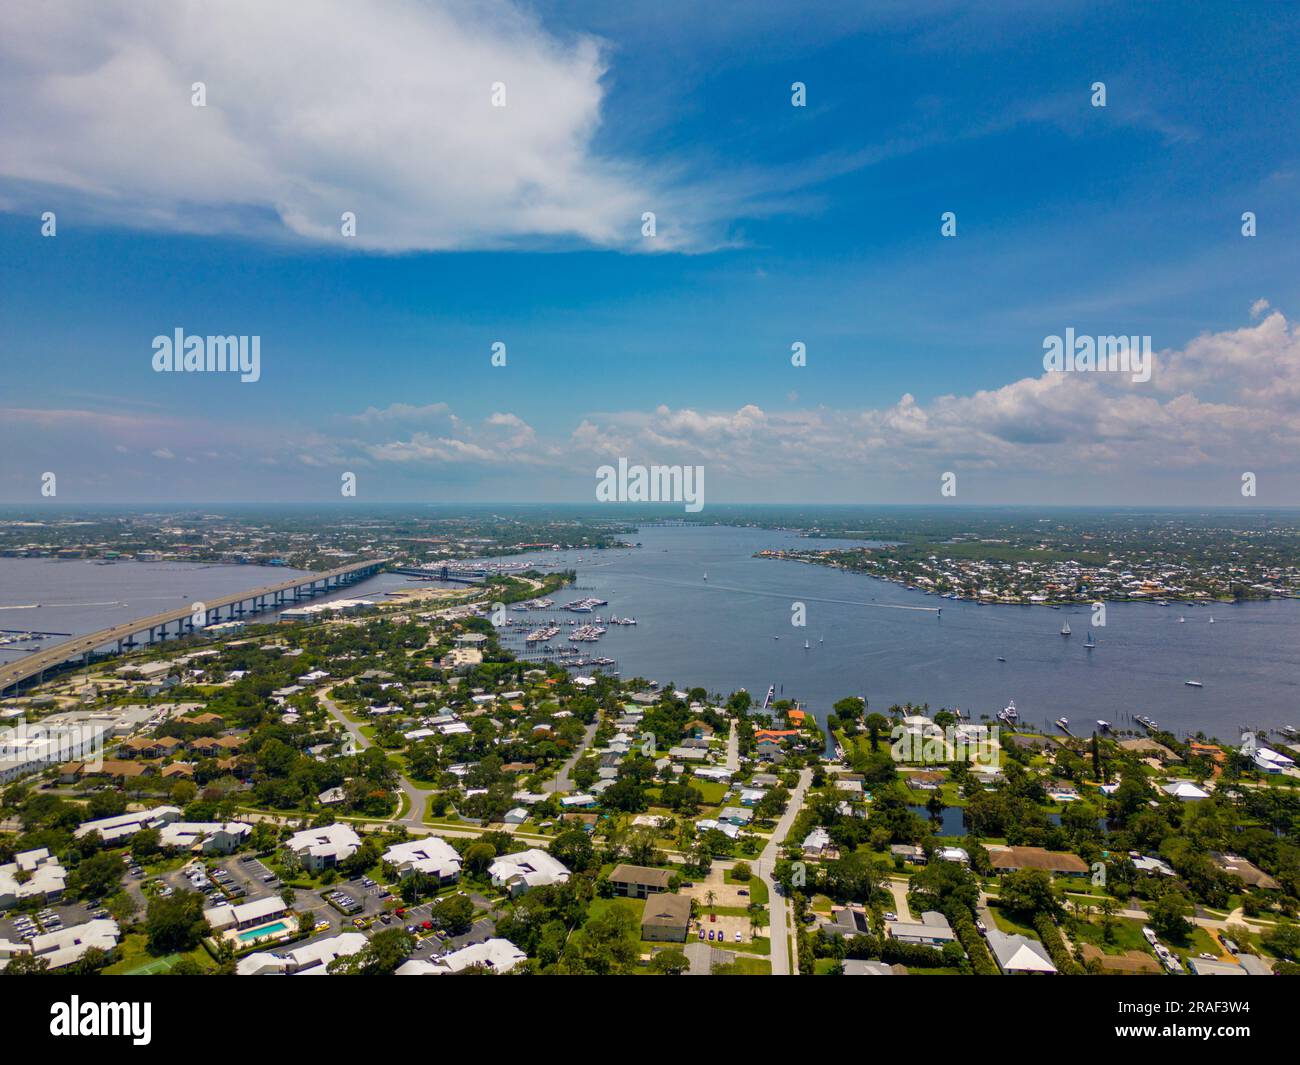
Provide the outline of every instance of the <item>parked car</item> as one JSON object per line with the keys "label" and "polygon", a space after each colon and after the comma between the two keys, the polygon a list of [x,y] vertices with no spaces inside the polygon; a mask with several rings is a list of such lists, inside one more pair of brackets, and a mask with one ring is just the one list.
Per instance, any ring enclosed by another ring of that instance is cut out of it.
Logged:
{"label": "parked car", "polygon": [[742,942],[742,935],[741,931],[737,930],[734,934],[734,939],[736,943]]}
{"label": "parked car", "polygon": [[886,911],[883,916],[884,920],[888,922],[898,922],[898,916],[896,912],[890,911]]}

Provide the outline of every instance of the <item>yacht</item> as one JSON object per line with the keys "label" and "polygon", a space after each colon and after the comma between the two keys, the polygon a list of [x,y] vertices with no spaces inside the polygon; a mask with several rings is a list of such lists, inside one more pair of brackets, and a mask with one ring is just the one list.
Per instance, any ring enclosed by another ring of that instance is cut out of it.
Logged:
{"label": "yacht", "polygon": [[1103,719],[1097,719],[1096,722],[1098,729],[1102,732],[1109,732],[1111,729],[1111,723]]}
{"label": "yacht", "polygon": [[998,662],[1005,662],[1007,661],[1005,657],[1003,656],[998,656],[997,659]]}
{"label": "yacht", "polygon": [[1199,688],[1203,688],[1203,683],[1195,680],[1186,680],[1185,685],[1190,687]]}
{"label": "yacht", "polygon": [[1063,731],[1068,733],[1069,719],[1063,716],[1056,719],[1055,724]]}
{"label": "yacht", "polygon": [[1010,700],[1008,706],[997,715],[999,719],[1007,723],[1014,723],[1018,718],[1018,712],[1015,706],[1014,700]]}

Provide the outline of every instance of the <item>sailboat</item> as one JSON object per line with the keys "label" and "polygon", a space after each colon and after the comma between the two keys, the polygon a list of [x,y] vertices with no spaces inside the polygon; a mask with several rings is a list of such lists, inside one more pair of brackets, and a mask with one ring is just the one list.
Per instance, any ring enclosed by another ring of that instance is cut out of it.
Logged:
{"label": "sailboat", "polygon": [[703,580],[706,581],[708,580],[707,572],[706,571],[703,575]]}
{"label": "sailboat", "polygon": [[1070,626],[1067,621],[1061,628],[1060,633],[1063,637],[1067,637],[1071,635],[1071,630]]}
{"label": "sailboat", "polygon": [[808,640],[806,638],[804,647],[805,651],[810,649],[810,644]]}
{"label": "sailboat", "polygon": [[1187,622],[1184,616],[1180,616],[1179,621],[1180,624]]}
{"label": "sailboat", "polygon": [[1092,631],[1089,631],[1087,635],[1087,639],[1084,646],[1088,649],[1093,649],[1096,645]]}
{"label": "sailboat", "polygon": [[1208,618],[1208,622],[1212,624],[1214,623],[1214,619],[1212,615]]}
{"label": "sailboat", "polygon": [[824,643],[824,636],[820,636],[819,639],[819,644]]}

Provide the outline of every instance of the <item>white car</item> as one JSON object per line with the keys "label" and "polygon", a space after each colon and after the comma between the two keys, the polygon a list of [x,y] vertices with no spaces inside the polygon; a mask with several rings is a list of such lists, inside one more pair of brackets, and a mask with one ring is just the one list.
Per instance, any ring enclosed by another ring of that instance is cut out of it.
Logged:
{"label": "white car", "polygon": [[891,911],[889,912],[885,912],[883,916],[886,922],[898,922],[898,917],[897,913]]}

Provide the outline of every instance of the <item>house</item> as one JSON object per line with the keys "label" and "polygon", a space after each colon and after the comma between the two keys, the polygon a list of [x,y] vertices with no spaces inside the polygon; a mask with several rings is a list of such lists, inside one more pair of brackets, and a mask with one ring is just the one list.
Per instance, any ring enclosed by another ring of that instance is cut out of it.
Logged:
{"label": "house", "polygon": [[1211,856],[1221,869],[1237,878],[1248,886],[1268,890],[1281,890],[1281,885],[1276,879],[1259,868],[1248,860],[1235,855],[1211,852]]}
{"label": "house", "polygon": [[35,957],[45,959],[49,969],[57,969],[80,960],[89,950],[95,949],[107,952],[113,950],[119,941],[120,931],[116,922],[107,918],[92,920],[81,924],[38,935],[31,940],[31,952]]}
{"label": "house", "polygon": [[753,811],[745,807],[727,806],[721,810],[717,816],[718,821],[726,822],[740,826],[748,825],[753,817]]}
{"label": "house", "polygon": [[286,843],[286,847],[296,856],[304,869],[314,875],[352,856],[360,848],[360,837],[350,828],[338,822],[328,826],[304,830],[293,834]]}
{"label": "house", "polygon": [[1020,934],[1006,934],[992,927],[986,934],[987,943],[1001,971],[1007,975],[1054,974],[1058,972],[1042,942]]}
{"label": "house", "polygon": [[1166,746],[1154,740],[1144,737],[1121,740],[1118,746],[1124,750],[1137,753],[1144,756],[1154,756],[1164,762],[1179,762],[1183,760]]}
{"label": "house", "polygon": [[289,909],[277,894],[237,905],[224,903],[204,910],[204,915],[213,931],[242,930],[261,926],[278,918],[285,914]]}
{"label": "house", "polygon": [[341,785],[328,789],[318,794],[317,800],[320,805],[334,805],[344,802],[346,798],[345,790]]}
{"label": "house", "polygon": [[1027,869],[1043,870],[1055,875],[1082,876],[1089,874],[1089,865],[1077,856],[1067,852],[1050,851],[1043,848],[1023,846],[1001,846],[989,845],[987,849],[992,867],[998,874]]}
{"label": "house", "polygon": [[593,795],[586,793],[581,793],[575,795],[565,796],[560,799],[560,806],[565,809],[573,809],[590,808],[596,806],[596,799]]}
{"label": "house", "polygon": [[1177,780],[1164,785],[1162,789],[1165,793],[1182,801],[1195,801],[1209,798],[1209,793],[1190,781],[1182,780]]}
{"label": "house", "polygon": [[435,877],[444,884],[457,880],[461,872],[461,859],[459,853],[442,838],[431,835],[391,846],[382,856],[382,860],[399,877],[403,879],[417,873]]}
{"label": "house", "polygon": [[1167,862],[1157,857],[1139,855],[1131,859],[1135,868],[1139,872],[1149,876],[1155,875],[1168,876],[1175,876],[1175,871]]}
{"label": "house", "polygon": [[417,958],[410,959],[396,969],[395,975],[456,975],[468,969],[477,968],[495,973],[508,973],[526,960],[527,955],[507,939],[497,937],[485,940],[428,960]]}
{"label": "house", "polygon": [[822,930],[829,935],[844,937],[868,934],[870,930],[866,915],[862,910],[855,907],[833,908],[832,919],[822,924]]}
{"label": "house", "polygon": [[890,852],[894,857],[913,864],[926,864],[926,856],[923,848],[918,845],[904,844],[896,844],[890,846]]}
{"label": "house", "polygon": [[41,847],[15,854],[12,862],[0,866],[0,911],[30,901],[54,901],[61,897],[65,887],[66,873],[56,857],[50,854],[48,848]]}
{"label": "house", "polygon": [[843,975],[907,975],[906,966],[896,964],[892,965],[881,961],[875,961],[856,959],[845,959],[842,964]]}
{"label": "house", "polygon": [[682,895],[664,893],[653,895],[646,902],[641,925],[641,938],[646,941],[659,942],[685,942],[691,918],[691,898]]}
{"label": "house", "polygon": [[528,820],[529,814],[528,810],[522,806],[513,808],[507,811],[503,818],[503,823],[508,824],[519,825],[524,823]]}
{"label": "house", "polygon": [[498,857],[489,867],[489,873],[493,886],[507,889],[511,896],[519,895],[535,887],[565,882],[569,879],[570,873],[564,865],[545,851],[538,849],[531,849]]}
{"label": "house", "polygon": [[159,830],[159,845],[164,848],[184,849],[204,854],[231,854],[251,837],[252,825],[241,822],[190,822],[176,821],[165,825]]}
{"label": "house", "polygon": [[1293,759],[1270,748],[1264,747],[1258,747],[1253,756],[1255,766],[1267,774],[1279,774],[1293,767],[1295,763]]}
{"label": "house", "polygon": [[701,766],[693,769],[693,775],[700,779],[723,783],[729,782],[732,776],[731,772],[723,767],[713,766]]}
{"label": "house", "polygon": [[672,874],[667,870],[627,864],[619,864],[610,872],[608,880],[617,894],[632,898],[645,898],[653,894],[669,891]]}
{"label": "house", "polygon": [[363,949],[368,941],[366,936],[359,932],[346,932],[312,942],[282,953],[258,952],[246,956],[237,962],[236,975],[296,975],[303,974],[310,975],[327,974],[330,962],[339,957],[353,955]]}
{"label": "house", "polygon": [[948,942],[957,942],[957,936],[944,915],[936,911],[927,911],[922,914],[919,922],[887,922],[886,929],[889,936],[899,941],[941,947]]}
{"label": "house", "polygon": [[179,820],[183,814],[179,808],[171,806],[160,806],[151,809],[85,822],[74,831],[74,838],[80,839],[92,833],[98,834],[105,844],[110,844],[123,840],[145,829],[160,828],[164,825]]}
{"label": "house", "polygon": [[935,849],[934,856],[937,860],[950,861],[956,862],[963,865],[969,865],[969,856],[967,851],[963,848],[951,846],[946,846]]}
{"label": "house", "polygon": [[820,857],[828,850],[832,848],[832,841],[826,829],[822,827],[817,827],[812,830],[802,842],[802,851],[806,857]]}

